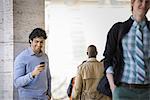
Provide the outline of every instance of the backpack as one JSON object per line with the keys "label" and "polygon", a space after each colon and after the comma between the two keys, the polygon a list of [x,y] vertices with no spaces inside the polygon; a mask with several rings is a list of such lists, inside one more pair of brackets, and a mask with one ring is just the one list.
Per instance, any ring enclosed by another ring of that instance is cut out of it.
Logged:
{"label": "backpack", "polygon": [[67,89],[67,93],[68,97],[71,97],[73,86],[75,77],[73,77],[72,79],[71,77],[70,83]]}
{"label": "backpack", "polygon": [[[106,76],[106,74],[104,74],[104,75],[100,80],[97,87],[97,91],[99,91],[99,92],[104,94],[105,95],[110,96],[108,97],[112,97],[112,94],[108,80]],[[119,24],[118,33],[117,41],[118,45],[117,46],[119,45],[119,39],[121,36],[122,28],[121,24],[122,25],[121,21]],[[101,62],[104,61],[105,58],[101,60]]]}

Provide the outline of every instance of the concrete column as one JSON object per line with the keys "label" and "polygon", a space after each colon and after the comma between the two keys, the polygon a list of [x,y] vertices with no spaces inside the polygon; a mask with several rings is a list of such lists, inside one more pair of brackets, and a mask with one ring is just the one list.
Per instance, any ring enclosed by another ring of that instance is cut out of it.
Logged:
{"label": "concrete column", "polygon": [[12,85],[13,81],[13,0],[0,0],[0,99],[3,100],[12,100],[13,98],[13,83]]}
{"label": "concrete column", "polygon": [[14,47],[15,51],[15,56],[23,50],[21,49],[24,49],[28,44],[28,36],[33,29],[37,27],[41,27],[44,28],[44,0],[14,0],[13,5],[14,3],[14,11],[13,15],[14,19],[14,37],[15,49]]}
{"label": "concrete column", "polygon": [[[28,39],[28,37],[30,33],[34,28],[39,27],[44,28],[45,26],[44,27],[45,22],[44,17],[45,4],[44,1],[46,0],[14,0],[13,3],[14,10],[13,11],[13,15],[14,19],[13,17],[14,27],[14,57],[16,57],[22,50],[28,46],[29,46]],[[17,91],[14,87],[14,100],[18,100],[17,97],[18,97],[17,95]]]}

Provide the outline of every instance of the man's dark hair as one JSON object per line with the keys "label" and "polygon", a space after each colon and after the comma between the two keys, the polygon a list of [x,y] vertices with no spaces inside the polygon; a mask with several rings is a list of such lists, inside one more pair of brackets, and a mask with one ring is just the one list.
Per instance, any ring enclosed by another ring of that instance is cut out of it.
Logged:
{"label": "man's dark hair", "polygon": [[96,46],[92,45],[91,45],[87,47],[89,48],[88,49],[87,53],[90,59],[92,57],[96,58],[97,52]]}
{"label": "man's dark hair", "polygon": [[32,40],[32,42],[34,38],[39,37],[44,37],[42,38],[47,39],[47,36],[45,30],[44,30],[40,28],[35,28],[31,33],[29,36],[29,43],[31,44],[30,40]]}

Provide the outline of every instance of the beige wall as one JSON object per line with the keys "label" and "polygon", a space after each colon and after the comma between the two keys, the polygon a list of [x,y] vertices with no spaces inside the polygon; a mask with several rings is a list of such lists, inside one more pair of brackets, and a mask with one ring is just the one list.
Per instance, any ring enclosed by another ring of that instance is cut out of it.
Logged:
{"label": "beige wall", "polygon": [[15,48],[14,46],[15,52],[15,56],[23,49],[28,45],[28,36],[31,31],[36,27],[40,27],[44,28],[44,0],[14,0],[13,5],[14,3],[14,13],[13,11],[14,17],[14,38]]}

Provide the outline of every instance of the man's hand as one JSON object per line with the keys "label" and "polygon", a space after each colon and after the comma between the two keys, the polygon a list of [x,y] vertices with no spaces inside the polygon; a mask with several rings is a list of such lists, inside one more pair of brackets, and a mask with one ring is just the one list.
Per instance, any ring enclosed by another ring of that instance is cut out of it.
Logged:
{"label": "man's hand", "polygon": [[116,85],[114,83],[114,79],[112,74],[108,73],[106,75],[109,82],[110,88],[112,92],[113,93],[116,87]]}
{"label": "man's hand", "polygon": [[38,64],[32,72],[32,76],[34,77],[38,75],[43,71],[45,67],[44,68],[45,65],[44,64],[40,64],[39,66]]}
{"label": "man's hand", "polygon": [[110,88],[112,92],[113,93],[116,87],[117,86],[113,83],[114,84],[110,84]]}

